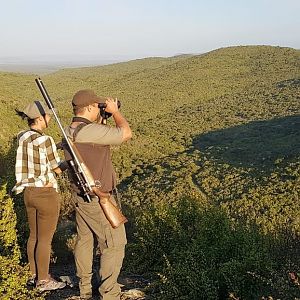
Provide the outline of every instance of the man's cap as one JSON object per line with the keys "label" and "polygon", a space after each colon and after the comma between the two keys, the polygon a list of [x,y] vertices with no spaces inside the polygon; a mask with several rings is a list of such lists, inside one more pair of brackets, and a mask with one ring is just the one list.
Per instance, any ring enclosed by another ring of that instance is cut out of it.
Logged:
{"label": "man's cap", "polygon": [[47,114],[49,115],[52,114],[52,111],[47,107],[37,100],[27,105],[25,109],[24,108],[23,113],[27,115],[30,119],[34,119],[44,115]]}
{"label": "man's cap", "polygon": [[86,90],[81,90],[76,93],[73,97],[72,101],[72,105],[78,107],[85,107],[91,104],[96,103],[103,103],[107,100],[106,99],[105,97],[98,96],[93,92],[95,91],[88,89],[84,89]]}

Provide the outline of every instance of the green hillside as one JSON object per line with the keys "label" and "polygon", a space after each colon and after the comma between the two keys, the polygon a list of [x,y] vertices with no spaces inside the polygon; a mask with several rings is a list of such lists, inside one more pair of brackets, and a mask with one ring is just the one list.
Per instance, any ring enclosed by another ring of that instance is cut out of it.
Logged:
{"label": "green hillside", "polygon": [[[156,283],[150,289],[155,299],[226,299],[232,297],[243,299],[259,299],[270,296],[286,299],[300,297],[300,289],[288,280],[287,273],[291,271],[300,272],[298,239],[300,234],[300,51],[295,49],[266,46],[244,46],[219,49],[202,55],[187,55],[168,58],[151,58],[98,67],[62,70],[42,78],[64,124],[68,123],[71,117],[70,99],[77,90],[83,88],[92,88],[100,95],[111,95],[121,100],[121,109],[131,124],[134,134],[132,141],[114,149],[113,157],[119,176],[119,184],[126,212],[130,219],[128,230],[130,243],[124,270],[147,274]],[[1,176],[13,174],[14,146],[10,143],[15,135],[24,125],[14,114],[14,108],[23,106],[30,101],[41,97],[34,82],[35,76],[10,73],[0,73],[1,127],[0,131],[1,153]],[[54,121],[49,131],[58,142],[60,134]]]}

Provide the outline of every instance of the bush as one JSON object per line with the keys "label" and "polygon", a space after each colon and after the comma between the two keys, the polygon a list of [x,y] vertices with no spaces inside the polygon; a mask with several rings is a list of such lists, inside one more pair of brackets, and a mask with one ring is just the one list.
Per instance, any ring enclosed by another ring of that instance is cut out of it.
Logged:
{"label": "bush", "polygon": [[[127,257],[128,268],[143,273],[158,275],[152,286],[152,292],[156,299],[227,299],[231,295],[245,299],[259,299],[265,295],[280,296],[284,299],[288,299],[295,291],[289,287],[285,274],[281,272],[285,266],[285,261],[280,259],[280,253],[276,253],[273,249],[278,249],[279,241],[273,237],[264,235],[256,228],[251,228],[232,223],[220,207],[210,207],[204,208],[192,199],[180,199],[177,204],[161,206],[143,212],[135,221],[135,231],[136,239],[134,243],[128,247],[129,253]],[[282,280],[279,287],[279,275]]]}
{"label": "bush", "polygon": [[21,256],[20,249],[17,242],[17,233],[16,228],[17,218],[14,209],[13,201],[6,193],[6,185],[2,185],[0,192],[0,265],[0,299],[6,300],[11,299],[16,299],[20,300],[24,299],[43,299],[37,296],[33,291],[28,291],[26,288],[26,282],[29,275],[28,270],[26,267],[20,265],[20,258]]}

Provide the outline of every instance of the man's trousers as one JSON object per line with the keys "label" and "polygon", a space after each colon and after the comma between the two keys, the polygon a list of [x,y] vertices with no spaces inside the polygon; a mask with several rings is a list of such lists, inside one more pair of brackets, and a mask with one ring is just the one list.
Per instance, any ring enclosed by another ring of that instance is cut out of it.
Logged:
{"label": "man's trousers", "polygon": [[[124,224],[115,229],[110,225],[101,208],[97,197],[93,197],[91,202],[85,202],[84,199],[77,195],[75,199],[76,212],[77,240],[74,252],[77,271],[77,275],[80,279],[79,285],[81,297],[89,297],[92,293],[92,284],[91,286],[94,242],[94,236],[97,238],[100,251],[100,268],[99,272],[100,278],[100,285],[99,290],[101,299],[106,300],[119,300],[121,293],[120,285],[117,282],[124,256],[125,246],[127,242]],[[114,198],[111,199],[115,202]]]}

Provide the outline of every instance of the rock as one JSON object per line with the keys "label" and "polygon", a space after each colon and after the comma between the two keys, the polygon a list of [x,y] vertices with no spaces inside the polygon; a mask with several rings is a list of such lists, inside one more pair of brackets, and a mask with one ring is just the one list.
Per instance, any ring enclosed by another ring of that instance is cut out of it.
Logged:
{"label": "rock", "polygon": [[142,290],[138,289],[131,289],[122,293],[121,300],[141,300],[145,299],[145,294]]}
{"label": "rock", "polygon": [[74,278],[71,277],[73,276],[61,276],[59,277],[61,281],[66,283],[70,288],[71,286],[71,288],[75,286],[75,282]]}

